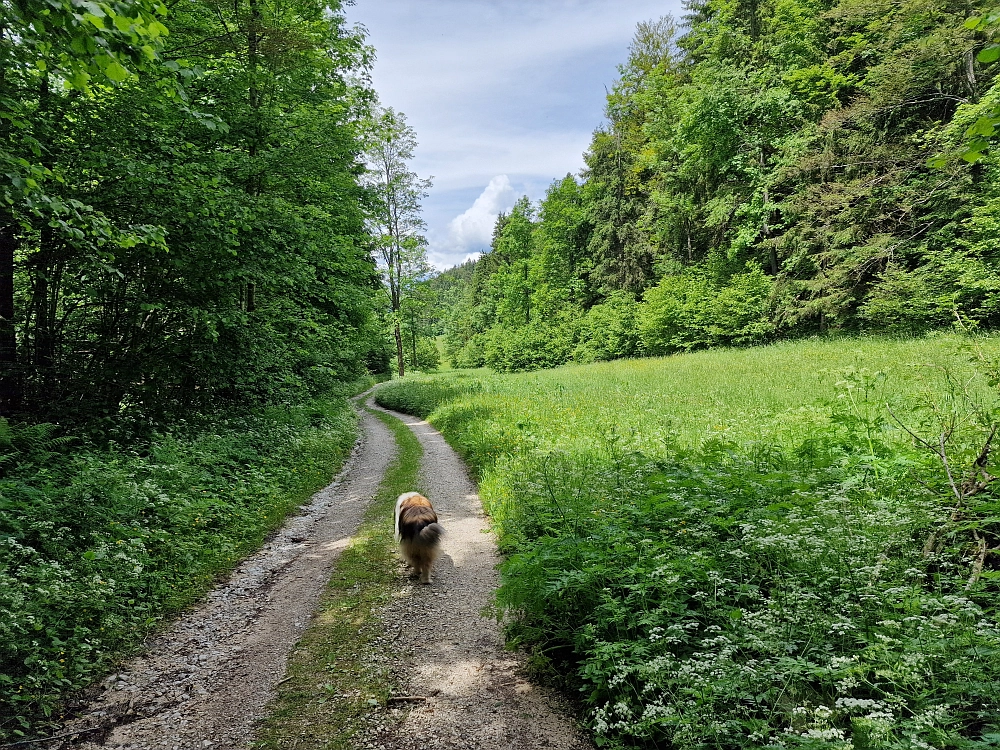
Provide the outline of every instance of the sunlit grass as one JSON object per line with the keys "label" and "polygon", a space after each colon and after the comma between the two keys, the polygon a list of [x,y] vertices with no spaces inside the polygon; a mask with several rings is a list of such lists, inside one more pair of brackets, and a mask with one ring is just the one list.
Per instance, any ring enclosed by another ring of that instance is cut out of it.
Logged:
{"label": "sunlit grass", "polygon": [[[948,334],[918,339],[813,339],[748,349],[712,350],[669,357],[619,361],[562,367],[540,372],[499,376],[487,370],[455,371],[421,379],[439,382],[458,393],[473,388],[444,407],[437,420],[454,418],[453,412],[488,409],[492,418],[533,434],[537,441],[555,449],[604,435],[615,435],[644,450],[656,453],[658,445],[679,445],[693,449],[710,437],[738,443],[767,440],[783,444],[797,443],[829,422],[830,403],[844,392],[838,386],[850,369],[886,373],[884,385],[869,397],[898,405],[897,414],[906,413],[921,395],[935,392],[945,367],[966,382],[974,398],[990,398],[984,378],[976,371],[962,338]],[[999,348],[994,341],[986,340],[987,347]]]}

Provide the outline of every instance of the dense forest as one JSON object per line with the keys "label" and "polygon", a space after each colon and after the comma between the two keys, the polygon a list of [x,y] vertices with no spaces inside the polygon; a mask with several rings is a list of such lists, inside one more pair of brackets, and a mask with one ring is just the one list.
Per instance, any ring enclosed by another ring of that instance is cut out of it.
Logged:
{"label": "dense forest", "polygon": [[0,188],[0,351],[4,413],[80,421],[126,413],[138,419],[158,419],[210,404],[261,402],[312,390],[339,378],[355,376],[385,356],[382,331],[369,299],[379,284],[366,228],[366,192],[361,178],[365,128],[376,100],[365,79],[372,53],[358,31],[347,28],[336,7],[321,3],[187,3],[168,8],[158,2],[53,3],[27,1],[4,4],[0,20],[0,156],[6,176]]}
{"label": "dense forest", "polygon": [[830,331],[915,333],[953,323],[956,311],[966,320],[989,328],[1000,322],[996,246],[997,164],[978,147],[969,160],[968,129],[993,117],[999,94],[991,54],[976,56],[988,42],[989,23],[966,23],[983,9],[976,2],[859,2],[852,0],[691,0],[680,24],[668,17],[639,25],[629,56],[607,101],[607,122],[594,133],[583,174],[555,181],[536,205],[525,198],[497,221],[491,249],[476,263],[432,281],[427,292],[447,287],[440,326],[428,319],[427,330],[445,333],[447,354],[456,366],[488,366],[509,371],[725,345],[744,345]]}
{"label": "dense forest", "polygon": [[[368,77],[374,54],[361,29],[347,26],[339,2],[250,0],[162,3],[158,0],[12,0],[0,3],[0,741],[52,732],[66,709],[65,698],[99,678],[161,621],[193,602],[338,470],[357,438],[356,417],[344,399],[390,369],[393,309],[384,290],[384,251],[397,228],[383,226],[391,183],[412,181],[404,150],[386,175],[373,168],[378,153],[413,136],[403,117],[381,107]],[[408,259],[419,263],[423,240],[407,237]],[[419,189],[404,210],[406,216],[419,215]]]}

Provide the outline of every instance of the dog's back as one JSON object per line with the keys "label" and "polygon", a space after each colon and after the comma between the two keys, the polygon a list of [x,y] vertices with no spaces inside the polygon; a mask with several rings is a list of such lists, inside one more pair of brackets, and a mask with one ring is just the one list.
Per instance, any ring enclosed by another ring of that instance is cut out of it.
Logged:
{"label": "dog's back", "polygon": [[423,583],[429,583],[431,567],[439,553],[439,541],[444,529],[437,522],[437,516],[429,500],[418,492],[409,492],[399,496],[395,510],[395,533],[404,557],[420,576]]}

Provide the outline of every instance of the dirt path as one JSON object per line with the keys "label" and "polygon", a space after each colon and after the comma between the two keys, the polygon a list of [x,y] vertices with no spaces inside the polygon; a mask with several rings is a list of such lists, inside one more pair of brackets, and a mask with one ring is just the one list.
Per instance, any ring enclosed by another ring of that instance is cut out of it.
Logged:
{"label": "dirt path", "polygon": [[[218,750],[244,749],[285,671],[288,656],[308,622],[340,551],[347,546],[397,449],[392,434],[379,420],[364,412],[361,425],[362,437],[337,480],[320,492],[271,541],[239,566],[230,579],[213,590],[204,602],[146,645],[145,654],[105,681],[103,692],[83,717],[66,730],[99,729],[82,735],[88,741],[71,747],[92,750],[99,748],[190,750],[209,747]],[[49,742],[48,748],[70,747]]]}
{"label": "dirt path", "polygon": [[401,420],[418,436],[424,450],[420,487],[429,494],[446,532],[433,583],[428,587],[413,580],[385,614],[386,631],[402,633],[395,644],[396,677],[407,695],[427,697],[412,708],[387,709],[380,726],[360,743],[362,747],[384,750],[409,750],[415,747],[472,750],[531,750],[538,748],[590,749],[592,745],[574,725],[569,707],[560,697],[529,682],[522,656],[505,650],[497,622],[481,615],[498,583],[496,545],[488,529],[476,489],[460,459],[431,425],[413,417],[388,411]]}
{"label": "dirt path", "polygon": [[[263,715],[285,673],[288,657],[310,619],[340,551],[346,547],[396,450],[392,434],[379,420],[363,412],[362,438],[338,479],[322,491],[263,548],[241,564],[229,580],[212,591],[204,602],[146,645],[145,653],[103,683],[102,690],[85,713],[63,731],[78,733],[35,747],[134,750],[243,750],[253,738],[254,726]],[[433,500],[447,533],[432,586],[409,581],[384,614],[386,633],[399,633],[385,657],[406,694],[428,697],[414,708],[377,708],[372,731],[358,741],[361,748],[409,750],[415,747],[475,750],[589,749],[593,747],[575,727],[569,707],[556,695],[529,682],[521,656],[505,651],[497,624],[481,615],[497,585],[495,542],[488,531],[476,490],[459,458],[428,423],[396,413],[415,433],[424,448],[421,486]]]}

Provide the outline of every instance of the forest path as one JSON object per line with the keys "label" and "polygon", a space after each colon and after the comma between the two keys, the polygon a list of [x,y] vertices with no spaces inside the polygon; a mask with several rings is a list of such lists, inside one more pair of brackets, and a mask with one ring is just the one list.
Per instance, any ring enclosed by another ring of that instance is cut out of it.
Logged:
{"label": "forest path", "polygon": [[537,748],[588,749],[593,747],[575,725],[569,704],[557,694],[530,682],[523,655],[505,650],[499,626],[491,616],[482,617],[498,584],[498,553],[475,487],[461,459],[430,424],[415,417],[380,409],[402,421],[418,437],[424,451],[418,488],[430,497],[445,531],[432,585],[422,585],[412,577],[383,614],[385,632],[400,632],[390,656],[395,680],[405,695],[426,698],[408,707],[384,708],[375,728],[357,742],[360,747],[382,750],[410,750],[415,747],[472,750],[533,750]]}
{"label": "forest path", "polygon": [[[49,750],[196,750],[243,750],[254,738],[256,725],[267,713],[294,647],[308,625],[341,551],[347,547],[397,450],[393,435],[381,421],[362,410],[362,436],[341,474],[201,603],[146,644],[145,651],[103,682],[99,693],[78,718],[65,728],[66,737],[38,745]],[[560,695],[530,682],[523,655],[506,651],[496,620],[482,616],[498,584],[496,546],[466,467],[438,432],[426,422],[374,406],[369,399],[368,405],[398,418],[415,434],[423,449],[418,487],[432,499],[446,532],[432,585],[421,585],[399,564],[399,588],[381,616],[385,633],[394,633],[391,648],[381,654],[403,694],[425,700],[374,708],[366,735],[355,739],[359,749],[410,750],[414,747],[472,750],[589,750],[593,747],[575,725],[570,705]]]}
{"label": "forest path", "polygon": [[75,736],[35,747],[138,750],[239,750],[252,739],[255,724],[264,714],[284,673],[290,652],[309,623],[340,552],[348,545],[396,452],[395,439],[387,427],[369,413],[361,411],[361,438],[337,479],[319,492],[263,547],[240,564],[228,580],[214,588],[202,603],[147,643],[144,652],[102,683],[102,692],[64,732],[76,732]]}

